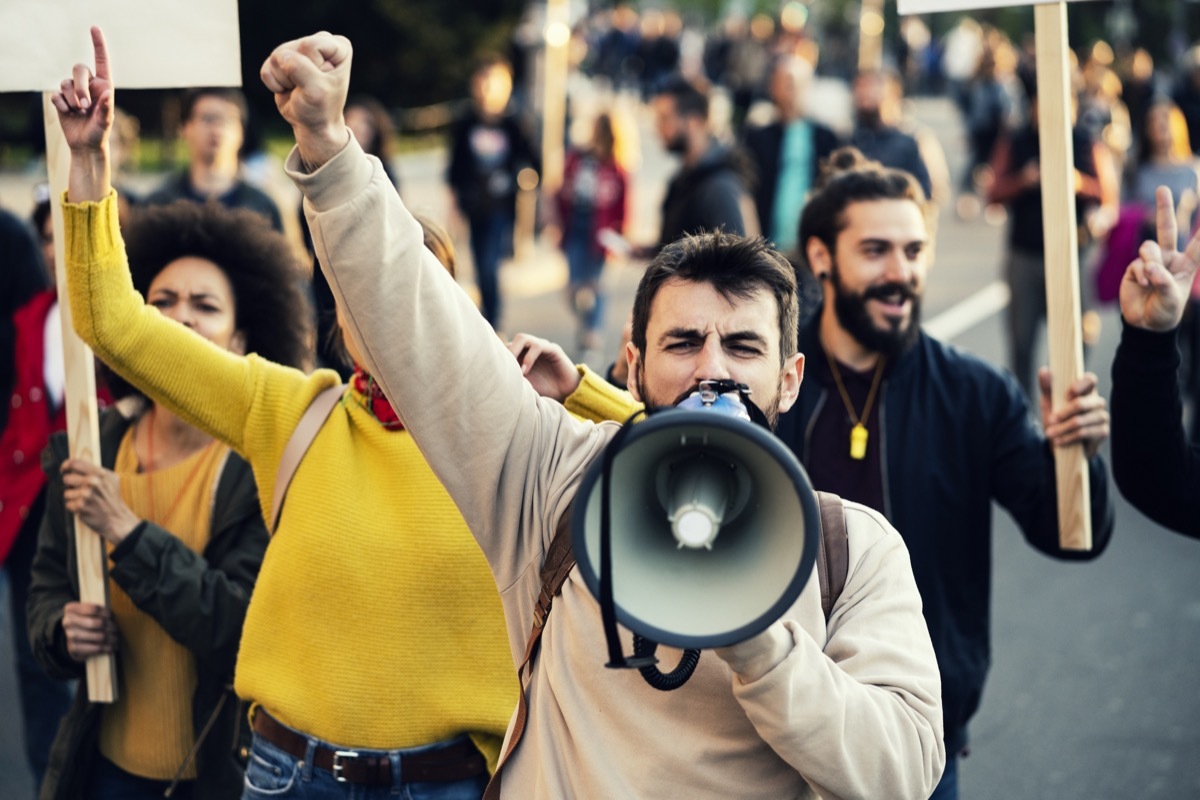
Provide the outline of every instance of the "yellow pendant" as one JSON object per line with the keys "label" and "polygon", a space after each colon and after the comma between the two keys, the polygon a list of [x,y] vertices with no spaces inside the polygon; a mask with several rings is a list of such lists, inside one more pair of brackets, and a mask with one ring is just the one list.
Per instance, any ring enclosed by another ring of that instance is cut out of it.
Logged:
{"label": "yellow pendant", "polygon": [[850,435],[850,455],[852,459],[861,460],[865,458],[868,438],[868,431],[862,423],[856,423],[852,429]]}

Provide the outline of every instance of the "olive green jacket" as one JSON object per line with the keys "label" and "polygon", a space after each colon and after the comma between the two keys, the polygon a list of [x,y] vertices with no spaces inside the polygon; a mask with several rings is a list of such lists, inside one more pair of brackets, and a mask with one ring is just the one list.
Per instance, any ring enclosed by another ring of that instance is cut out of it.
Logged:
{"label": "olive green jacket", "polygon": [[[245,710],[232,691],[232,680],[244,617],[269,538],[261,513],[251,467],[231,452],[219,475],[214,497],[210,539],[202,555],[192,552],[169,532],[149,522],[111,553],[110,576],[142,610],[196,657],[198,681],[192,705],[198,747],[195,754],[198,798],[238,798],[242,791],[243,749],[249,742]],[[79,599],[73,519],[64,511],[60,465],[68,456],[67,439],[62,433],[53,437],[43,456],[43,466],[49,477],[46,514],[40,530],[27,609],[33,653],[51,676],[66,680],[83,677],[84,667],[69,656],[61,624],[65,603]],[[100,706],[88,702],[83,684],[61,725],[51,752],[40,795],[42,800],[62,800],[79,797],[96,754]],[[101,463],[111,470],[121,440],[132,421],[111,408],[100,415]]]}

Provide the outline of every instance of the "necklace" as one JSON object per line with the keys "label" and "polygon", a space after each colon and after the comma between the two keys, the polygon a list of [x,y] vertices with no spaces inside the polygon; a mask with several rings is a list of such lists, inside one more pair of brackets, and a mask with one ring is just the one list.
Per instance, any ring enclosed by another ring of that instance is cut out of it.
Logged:
{"label": "necklace", "polygon": [[145,471],[147,486],[148,504],[149,508],[148,519],[162,526],[172,517],[181,499],[198,473],[205,460],[200,455],[208,450],[216,443],[213,439],[196,454],[195,462],[162,519],[156,516],[153,486],[153,474],[155,470],[154,449],[154,409],[152,405],[147,415],[147,463]]}
{"label": "necklace", "polygon": [[874,376],[861,415],[856,413],[842,379],[836,360],[825,349],[825,354],[836,386],[852,424],[850,435],[850,457],[855,460],[865,459],[868,437],[868,431],[864,423],[868,418],[880,384],[885,364],[885,357],[879,356]]}

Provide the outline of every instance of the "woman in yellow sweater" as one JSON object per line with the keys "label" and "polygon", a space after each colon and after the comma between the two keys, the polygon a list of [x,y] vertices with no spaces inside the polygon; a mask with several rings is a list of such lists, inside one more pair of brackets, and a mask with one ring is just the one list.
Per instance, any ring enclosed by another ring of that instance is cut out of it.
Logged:
{"label": "woman in yellow sweater", "polygon": [[[295,472],[249,606],[237,661],[235,689],[253,705],[254,741],[247,766],[244,797],[385,797],[394,792],[422,798],[479,797],[494,763],[517,696],[513,662],[524,642],[508,642],[498,594],[486,562],[457,510],[372,380],[360,370],[320,429]],[[76,330],[113,369],[174,413],[232,447],[252,465],[264,510],[269,514],[281,456],[304,412],[317,395],[339,382],[335,373],[323,369],[309,376],[252,354],[241,356],[188,336],[143,305],[131,286],[110,183],[107,147],[113,98],[102,36],[93,28],[98,74],[66,81],[55,101],[72,155],[65,213],[69,294]]]}

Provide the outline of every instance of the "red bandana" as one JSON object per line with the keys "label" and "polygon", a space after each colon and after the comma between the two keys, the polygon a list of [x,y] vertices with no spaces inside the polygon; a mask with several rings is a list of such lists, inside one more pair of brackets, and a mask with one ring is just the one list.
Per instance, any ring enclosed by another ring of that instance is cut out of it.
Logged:
{"label": "red bandana", "polygon": [[386,430],[402,430],[404,426],[376,381],[356,363],[351,382],[353,390],[358,396],[359,401]]}

